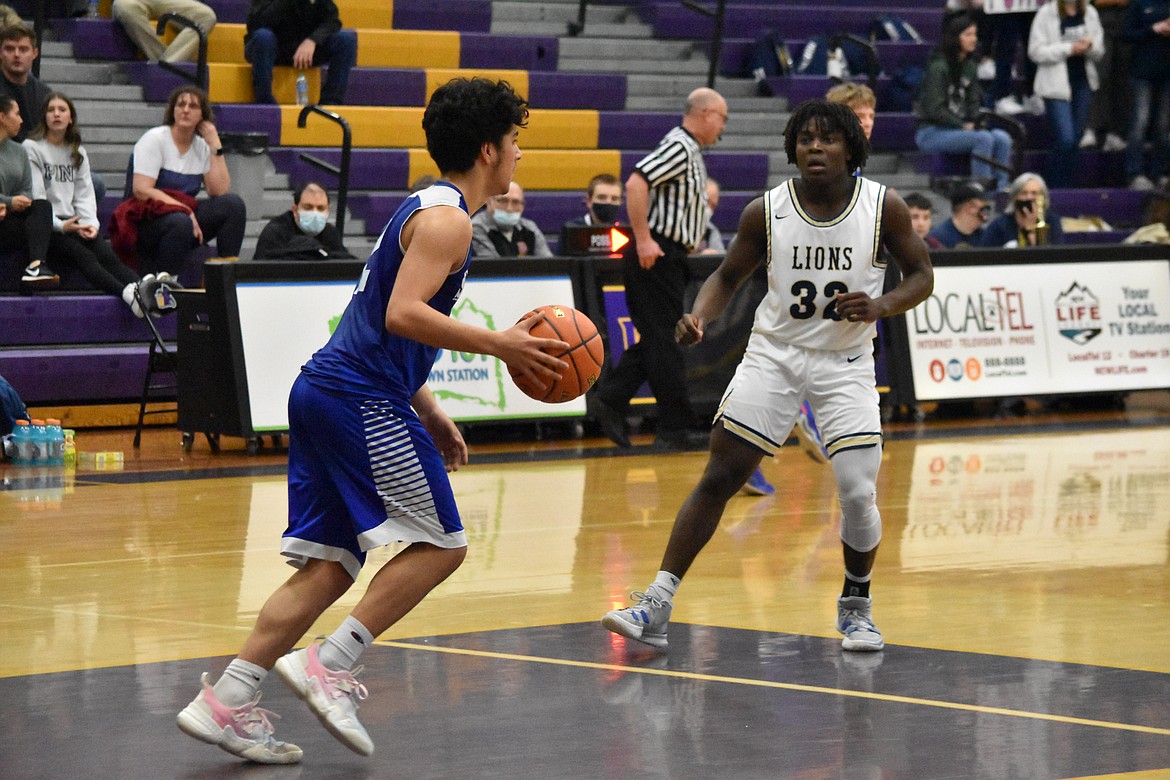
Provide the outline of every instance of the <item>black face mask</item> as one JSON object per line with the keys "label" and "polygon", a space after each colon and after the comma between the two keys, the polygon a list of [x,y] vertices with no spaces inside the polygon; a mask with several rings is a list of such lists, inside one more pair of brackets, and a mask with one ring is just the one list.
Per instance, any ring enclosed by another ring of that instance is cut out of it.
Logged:
{"label": "black face mask", "polygon": [[593,215],[599,224],[611,224],[615,223],[621,207],[619,204],[605,203],[592,203],[591,210]]}

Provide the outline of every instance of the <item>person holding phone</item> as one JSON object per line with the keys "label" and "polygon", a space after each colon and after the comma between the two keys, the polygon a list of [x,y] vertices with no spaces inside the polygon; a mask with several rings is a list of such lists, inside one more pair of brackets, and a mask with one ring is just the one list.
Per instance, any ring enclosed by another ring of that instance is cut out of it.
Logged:
{"label": "person holding phone", "polygon": [[[166,272],[178,276],[191,250],[215,239],[218,257],[238,257],[243,241],[246,219],[246,208],[242,198],[230,192],[231,180],[206,92],[192,85],[177,87],[170,95],[162,125],[148,130],[135,145],[133,157],[132,197],[141,203],[136,242],[140,273]],[[210,197],[195,203],[195,197],[204,187]]]}
{"label": "person holding phone", "polygon": [[1051,211],[1048,185],[1039,174],[1029,172],[1019,175],[1009,187],[1007,203],[1003,213],[987,224],[980,240],[982,246],[1008,248],[1038,246],[1064,243],[1060,216]]}

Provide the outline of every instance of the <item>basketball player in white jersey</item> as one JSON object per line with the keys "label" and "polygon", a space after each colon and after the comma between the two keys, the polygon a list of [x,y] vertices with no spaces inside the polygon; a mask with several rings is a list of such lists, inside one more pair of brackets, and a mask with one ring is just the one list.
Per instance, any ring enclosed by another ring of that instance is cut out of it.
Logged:
{"label": "basketball player in white jersey", "polygon": [[[844,651],[879,651],[885,644],[873,621],[869,580],[882,529],[875,497],[882,439],[872,346],[876,320],[910,310],[933,291],[933,273],[926,246],[912,229],[909,211],[902,199],[872,180],[852,174],[865,163],[870,146],[855,115],[847,106],[815,99],[798,106],[784,132],[785,151],[801,173],[750,203],[742,213],[738,233],[721,265],[702,286],[692,309],[678,323],[675,336],[685,345],[701,341],[706,325],[722,312],[741,283],[766,262],[770,289],[758,308],[746,353],[718,408],[705,473],[678,513],[657,578],[643,593],[633,593],[638,605],[606,613],[601,622],[608,630],[659,648],[667,647],[666,631],[676,591],[689,567],[716,530],[726,504],[761,461],[781,447],[805,398],[809,400],[820,424],[838,488],[846,581],[838,604],[837,628],[843,635]],[[881,245],[886,246],[903,276],[900,283],[884,295]]]}

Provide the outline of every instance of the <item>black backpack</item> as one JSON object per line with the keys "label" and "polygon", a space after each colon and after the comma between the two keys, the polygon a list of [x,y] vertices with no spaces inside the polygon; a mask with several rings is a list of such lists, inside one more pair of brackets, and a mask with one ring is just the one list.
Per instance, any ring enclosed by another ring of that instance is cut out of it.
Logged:
{"label": "black backpack", "polygon": [[767,29],[754,41],[748,53],[744,69],[748,75],[755,79],[758,93],[763,96],[769,96],[773,93],[766,80],[769,76],[788,76],[794,71],[791,54],[785,42],[778,32],[772,29]]}

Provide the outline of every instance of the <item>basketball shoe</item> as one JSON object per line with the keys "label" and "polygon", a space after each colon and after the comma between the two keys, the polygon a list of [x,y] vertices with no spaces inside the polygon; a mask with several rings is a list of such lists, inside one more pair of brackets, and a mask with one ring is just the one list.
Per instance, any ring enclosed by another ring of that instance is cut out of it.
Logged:
{"label": "basketball shoe", "polygon": [[829,463],[829,457],[823,441],[812,410],[810,405],[806,400],[802,405],[797,417],[796,430],[797,436],[805,453],[816,462],[824,464]]}
{"label": "basketball shoe", "polygon": [[656,648],[663,649],[667,647],[666,629],[673,605],[647,593],[639,592],[632,592],[630,597],[639,603],[635,606],[610,611],[601,619],[602,626],[616,634],[645,643]]}
{"label": "basketball shoe", "polygon": [[321,664],[318,657],[318,648],[325,638],[319,638],[307,647],[287,654],[276,662],[275,671],[289,688],[306,703],[322,724],[332,735],[353,751],[365,757],[373,753],[374,745],[366,730],[357,718],[358,701],[368,697],[367,688],[354,677],[363,667],[349,671],[331,670]]}
{"label": "basketball shoe", "polygon": [[883,650],[884,641],[880,632],[876,627],[872,619],[872,599],[868,597],[858,597],[839,597],[838,602],[838,615],[836,628],[843,635],[842,648],[847,651],[873,652]]}
{"label": "basketball shoe", "polygon": [[280,717],[269,711],[258,707],[260,693],[251,702],[232,709],[218,701],[208,680],[208,673],[201,676],[201,690],[197,697],[177,715],[177,726],[185,733],[204,742],[216,745],[228,753],[262,764],[290,764],[299,762],[303,754],[301,748],[293,744],[274,740],[270,717]]}
{"label": "basketball shoe", "polygon": [[766,496],[775,494],[775,487],[768,482],[760,468],[757,468],[751,475],[746,482],[741,488],[741,492],[749,495],[758,496]]}

